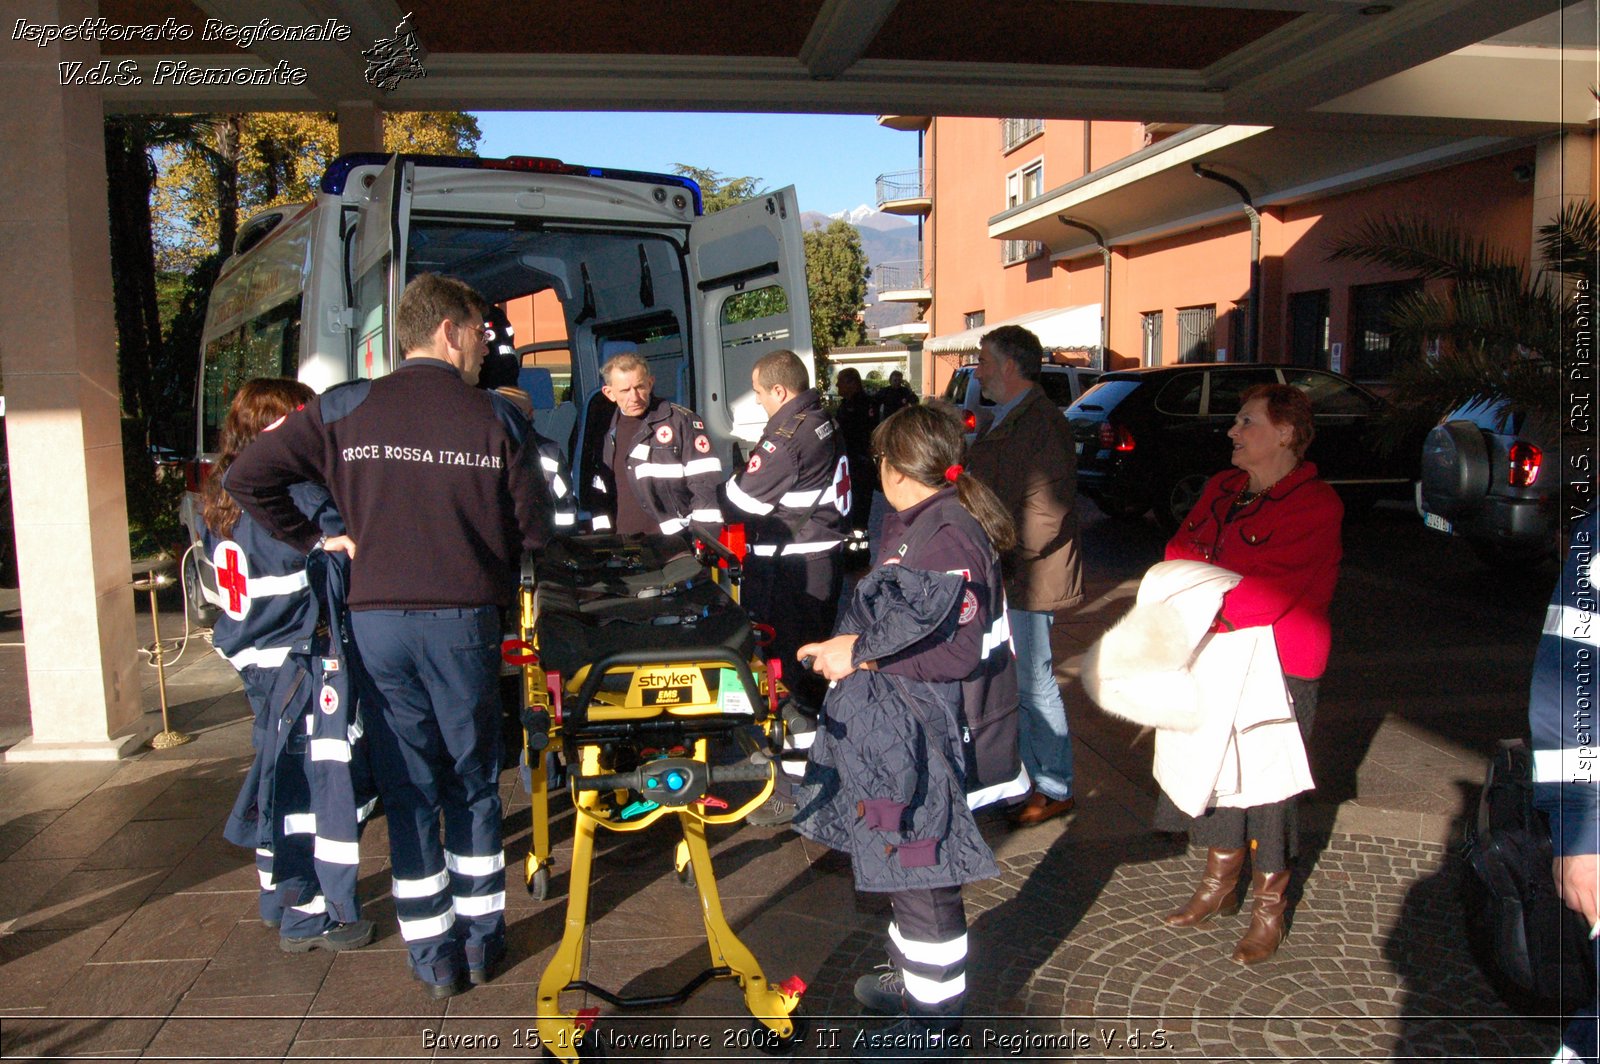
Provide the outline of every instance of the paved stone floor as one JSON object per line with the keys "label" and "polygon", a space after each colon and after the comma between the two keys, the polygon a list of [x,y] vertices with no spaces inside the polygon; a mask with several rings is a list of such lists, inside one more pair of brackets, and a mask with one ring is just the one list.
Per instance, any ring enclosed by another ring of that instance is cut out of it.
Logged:
{"label": "paved stone floor", "polygon": [[[1272,963],[1245,970],[1227,959],[1246,916],[1175,934],[1156,917],[1187,896],[1201,861],[1147,828],[1153,797],[1146,740],[1071,699],[1080,810],[1074,820],[1013,833],[1000,821],[984,823],[1004,874],[966,891],[971,933],[969,1060],[1547,1060],[1560,1035],[1555,1020],[1519,1016],[1498,1000],[1466,950],[1456,892],[1460,866],[1452,851],[1468,779],[1481,778],[1481,748],[1397,715],[1366,725],[1353,762],[1333,743],[1328,778],[1343,780],[1307,809],[1308,836],[1290,937]],[[13,1059],[276,1060],[326,1058],[405,1061],[529,1059],[535,986],[562,933],[572,812],[556,802],[553,898],[535,902],[517,882],[530,824],[527,801],[510,773],[503,786],[507,815],[509,963],[491,984],[445,1002],[426,1001],[408,975],[388,893],[385,826],[380,818],[363,839],[362,889],[380,932],[372,946],[347,954],[286,955],[255,918],[255,876],[249,853],[224,842],[220,829],[249,759],[248,709],[230,670],[198,641],[168,677],[174,720],[195,742],[111,764],[0,764],[0,1058]],[[720,890],[729,920],[775,981],[798,973],[809,985],[803,1009],[810,1031],[793,1060],[845,1060],[864,1019],[850,996],[852,980],[884,959],[885,901],[854,891],[846,862],[781,830],[714,830]],[[584,970],[587,980],[628,996],[670,993],[707,964],[696,895],[671,873],[672,828],[600,840]],[[682,1006],[625,1013],[573,993],[565,1005],[598,1004],[611,1060],[761,1060],[736,986],[714,981]],[[1096,622],[1057,627],[1057,657],[1069,682],[1074,656],[1123,606],[1132,589],[1111,581],[1090,589]],[[0,747],[26,734],[25,684],[0,687]],[[1349,668],[1326,686],[1352,706],[1369,681]],[[18,639],[14,601],[0,596],[0,635]],[[0,650],[0,677],[19,680],[18,649]],[[1506,722],[1479,721],[1469,727],[1504,734]],[[179,631],[178,616],[163,616],[163,633]]]}

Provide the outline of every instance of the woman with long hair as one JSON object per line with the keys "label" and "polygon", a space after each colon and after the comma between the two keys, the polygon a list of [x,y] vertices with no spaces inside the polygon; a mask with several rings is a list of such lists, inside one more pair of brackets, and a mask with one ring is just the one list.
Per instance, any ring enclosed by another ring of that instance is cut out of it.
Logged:
{"label": "woman with long hair", "polygon": [[999,874],[971,810],[1005,796],[1020,776],[1017,689],[998,554],[1015,540],[1010,517],[990,490],[964,471],[962,429],[948,414],[927,405],[899,410],[878,427],[872,438],[883,492],[894,512],[885,519],[878,566],[859,582],[835,637],[797,651],[831,684],[801,792],[796,831],[851,855],[858,890],[889,893],[893,910],[886,970],[857,979],[856,998],[873,1011],[906,1014],[897,1023],[866,1035],[857,1056],[903,1056],[908,1039],[928,1057],[955,1055],[965,993],[966,924],[961,885]]}
{"label": "woman with long hair", "polygon": [[[310,388],[294,380],[257,378],[244,383],[235,395],[222,427],[219,458],[204,486],[204,547],[216,566],[221,611],[213,628],[213,645],[239,672],[253,711],[255,758],[224,832],[231,842],[255,849],[261,888],[259,909],[263,923],[279,930],[281,947],[289,952],[359,948],[373,937],[373,922],[361,919],[356,894],[359,752],[351,733],[360,731],[350,693],[350,667],[326,664],[343,660],[339,646],[327,643],[325,614],[317,596],[324,583],[321,566],[308,565],[309,556],[274,539],[229,496],[223,481],[236,456],[263,432],[269,431],[316,397]],[[323,529],[326,547],[336,548],[345,526],[325,488],[304,482],[290,489],[296,506]],[[318,740],[323,728],[339,731],[331,740]]]}

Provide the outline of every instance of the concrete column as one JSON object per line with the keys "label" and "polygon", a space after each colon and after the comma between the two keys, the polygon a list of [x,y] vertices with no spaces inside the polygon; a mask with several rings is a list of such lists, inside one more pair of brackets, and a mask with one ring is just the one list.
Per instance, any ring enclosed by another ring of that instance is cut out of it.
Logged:
{"label": "concrete column", "polygon": [[[110,760],[134,749],[150,734],[143,722],[135,639],[111,281],[101,92],[93,86],[60,86],[57,63],[80,61],[89,69],[99,60],[98,45],[73,41],[40,48],[6,33],[0,43],[0,98],[11,101],[0,113],[0,184],[0,261],[9,265],[0,275],[0,352],[6,384],[9,461],[20,573],[33,736],[8,752],[7,760]],[[97,15],[97,4],[80,0],[24,0],[7,14],[41,24],[69,24]]]}
{"label": "concrete column", "polygon": [[376,103],[368,101],[344,101],[339,104],[337,112],[339,151],[340,155],[358,152],[380,152],[384,151],[383,130],[383,111]]}
{"label": "concrete column", "polygon": [[1596,132],[1574,130],[1565,132],[1539,142],[1536,149],[1536,161],[1533,180],[1532,230],[1530,234],[1531,257],[1537,266],[1540,227],[1556,219],[1568,204],[1589,197],[1596,178],[1595,170]]}

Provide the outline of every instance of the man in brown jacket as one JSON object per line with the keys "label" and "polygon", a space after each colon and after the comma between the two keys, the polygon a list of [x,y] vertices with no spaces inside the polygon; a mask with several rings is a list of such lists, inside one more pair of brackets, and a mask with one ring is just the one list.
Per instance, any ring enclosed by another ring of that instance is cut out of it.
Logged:
{"label": "man in brown jacket", "polygon": [[1044,349],[1035,334],[1020,326],[1002,326],[983,336],[976,373],[985,396],[995,402],[993,423],[968,449],[968,471],[993,490],[1010,511],[1017,529],[1018,545],[1002,557],[1012,639],[1016,654],[1022,716],[1021,753],[1034,787],[1026,802],[1011,811],[1012,823],[1031,826],[1071,812],[1074,806],[1072,749],[1065,708],[1055,676],[1050,634],[1056,610],[1077,606],[1084,596],[1075,499],[1075,450],[1064,416],[1038,386]]}

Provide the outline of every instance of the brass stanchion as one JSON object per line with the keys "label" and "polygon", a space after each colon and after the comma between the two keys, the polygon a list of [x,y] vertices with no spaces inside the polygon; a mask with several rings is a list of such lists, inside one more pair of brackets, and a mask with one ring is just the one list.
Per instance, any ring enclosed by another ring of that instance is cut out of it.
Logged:
{"label": "brass stanchion", "polygon": [[168,703],[164,669],[164,650],[159,631],[157,591],[171,584],[173,579],[169,573],[153,569],[131,584],[135,591],[149,591],[154,642],[152,653],[158,676],[158,688],[164,729],[150,740],[150,747],[159,750],[172,748],[191,741],[194,736],[171,729],[168,715]]}

